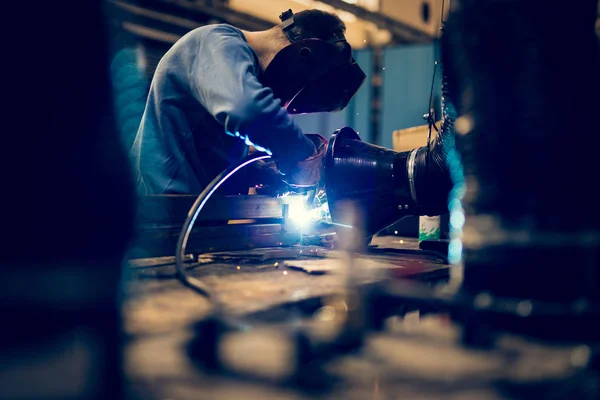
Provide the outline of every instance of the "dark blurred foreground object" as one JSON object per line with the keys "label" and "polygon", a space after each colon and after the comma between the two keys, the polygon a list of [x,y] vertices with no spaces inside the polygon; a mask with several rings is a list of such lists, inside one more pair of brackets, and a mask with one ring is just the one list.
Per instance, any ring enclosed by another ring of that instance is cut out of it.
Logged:
{"label": "dark blurred foreground object", "polygon": [[134,200],[127,160],[113,122],[104,14],[101,1],[42,2],[34,4],[11,3],[13,9],[5,13],[28,21],[27,34],[14,36],[6,43],[5,54],[11,61],[5,63],[4,112],[3,158],[1,166],[3,202],[1,268],[0,286],[2,325],[0,345],[0,399],[117,399],[121,397],[120,322],[120,283],[122,258],[132,232]]}
{"label": "dark blurred foreground object", "polygon": [[[459,116],[455,123],[457,145],[464,168],[466,191],[463,201],[466,217],[464,232],[464,278],[463,291],[484,308],[496,303],[496,298],[507,298],[522,302],[519,313],[512,318],[492,319],[490,325],[548,337],[577,339],[600,338],[600,325],[586,311],[600,304],[600,211],[597,196],[598,151],[600,140],[597,118],[600,68],[597,36],[594,30],[598,2],[594,0],[578,1],[562,7],[554,7],[543,1],[452,1],[454,11],[450,13],[442,40],[442,60],[450,98]],[[524,318],[536,314],[536,302],[547,302],[565,310],[562,314]]]}

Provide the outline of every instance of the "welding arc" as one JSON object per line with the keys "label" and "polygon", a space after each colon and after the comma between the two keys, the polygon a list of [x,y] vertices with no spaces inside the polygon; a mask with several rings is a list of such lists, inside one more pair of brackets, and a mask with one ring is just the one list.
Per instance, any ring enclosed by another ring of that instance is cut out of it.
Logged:
{"label": "welding arc", "polygon": [[198,216],[205,204],[214,193],[222,184],[239,170],[248,165],[259,160],[272,158],[270,156],[259,153],[245,157],[239,164],[231,166],[224,170],[212,180],[208,186],[202,191],[190,209],[188,215],[180,233],[176,249],[176,271],[178,279],[184,284],[207,298],[211,298],[210,290],[202,281],[187,274],[183,265],[188,241],[191,232]]}

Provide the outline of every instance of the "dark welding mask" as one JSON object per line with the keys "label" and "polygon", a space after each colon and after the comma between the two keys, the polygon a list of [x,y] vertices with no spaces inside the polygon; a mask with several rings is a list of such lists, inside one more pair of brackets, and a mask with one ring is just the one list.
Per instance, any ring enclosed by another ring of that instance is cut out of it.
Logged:
{"label": "dark welding mask", "polygon": [[[288,10],[281,15],[282,29],[292,43],[276,54],[264,73],[262,83],[273,90],[275,97],[279,98],[290,114],[297,114],[340,111],[345,108],[362,85],[366,77],[364,73],[352,57],[350,48],[343,34],[339,34],[327,41],[316,38],[306,38],[301,35],[295,23],[292,11]],[[343,43],[347,46],[340,46],[336,43]]]}

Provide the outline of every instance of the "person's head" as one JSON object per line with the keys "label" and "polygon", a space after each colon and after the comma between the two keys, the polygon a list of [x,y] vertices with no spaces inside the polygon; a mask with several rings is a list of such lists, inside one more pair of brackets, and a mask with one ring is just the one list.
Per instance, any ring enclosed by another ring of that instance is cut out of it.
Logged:
{"label": "person's head", "polygon": [[[328,41],[334,40],[337,37],[344,37],[346,27],[343,21],[335,14],[315,9],[303,11],[293,14],[295,28],[295,32],[303,38],[308,39],[313,38]],[[262,69],[265,71],[277,53],[292,43],[283,29],[283,24],[279,24],[268,30],[259,32],[244,32],[248,41],[257,54],[259,58]],[[334,43],[340,50],[349,53],[351,52],[350,45],[344,41]]]}
{"label": "person's head", "polygon": [[[314,9],[303,11],[293,14],[294,26],[294,33],[299,36],[296,40],[307,39],[319,39],[333,43],[341,51],[347,52],[347,55],[351,53],[350,45],[345,40],[346,27],[343,21],[336,14]],[[287,39],[287,35],[283,31],[281,24],[276,27]]]}
{"label": "person's head", "polygon": [[334,111],[343,109],[364,81],[365,75],[352,58],[352,49],[345,37],[346,26],[337,15],[318,10],[307,10],[295,14],[289,10],[280,15],[282,23],[272,29],[247,36],[251,45],[258,55],[263,72],[262,83],[271,88],[276,96],[291,113]]}

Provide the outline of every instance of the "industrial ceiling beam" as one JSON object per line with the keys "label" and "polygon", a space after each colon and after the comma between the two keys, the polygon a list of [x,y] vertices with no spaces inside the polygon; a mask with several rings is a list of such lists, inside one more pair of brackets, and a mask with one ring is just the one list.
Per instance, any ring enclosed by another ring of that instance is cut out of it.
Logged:
{"label": "industrial ceiling beam", "polygon": [[194,1],[184,0],[160,0],[151,2],[156,6],[165,11],[170,10],[174,12],[184,12],[193,15],[198,13],[211,15],[214,18],[219,19],[242,29],[251,30],[264,30],[272,27],[276,24],[274,23],[243,12],[237,11],[225,6],[221,3],[209,0],[198,0]]}
{"label": "industrial ceiling beam", "polygon": [[193,2],[186,0],[110,0],[106,3],[113,16],[120,19],[133,19],[140,25],[150,24],[149,28],[158,29],[171,33],[181,35],[200,26],[216,22],[226,22],[246,30],[261,30],[271,28],[275,23],[225,7],[221,4],[209,1]]}
{"label": "industrial ceiling beam", "polygon": [[173,15],[155,11],[151,9],[142,7],[125,1],[110,0],[108,3],[117,7],[122,11],[138,17],[146,18],[159,21],[184,28],[190,30],[197,28],[201,25],[198,21],[190,20],[192,19],[178,17]]}
{"label": "industrial ceiling beam", "polygon": [[107,12],[113,24],[123,30],[132,34],[137,37],[170,44],[174,43],[181,37],[193,29],[203,25],[201,22],[185,18],[178,17],[168,14],[159,12],[135,5],[129,2],[120,0],[109,0],[105,2]]}
{"label": "industrial ceiling beam", "polygon": [[[194,1],[184,0],[110,0],[106,3],[111,7],[116,7],[120,19],[135,20],[131,22],[170,34],[182,35],[193,29],[211,22],[227,22],[242,29],[253,30],[263,30],[272,27],[275,23],[226,7],[222,3],[209,0],[198,0]],[[333,7],[354,14],[357,18],[373,23],[381,29],[387,29],[392,33],[394,43],[408,43],[431,42],[434,38],[430,35],[386,16],[340,0],[319,0]]]}
{"label": "industrial ceiling beam", "polygon": [[181,36],[174,34],[166,33],[162,31],[149,28],[134,23],[128,22],[123,22],[122,27],[124,30],[137,36],[143,38],[168,44],[173,44],[177,42],[181,37]]}
{"label": "industrial ceiling beam", "polygon": [[403,42],[419,43],[422,42],[430,42],[435,39],[432,35],[377,12],[370,11],[363,7],[348,3],[342,0],[318,0],[320,2],[350,13],[354,15],[359,19],[374,23],[378,28],[389,30],[395,38],[395,41],[402,43]]}

